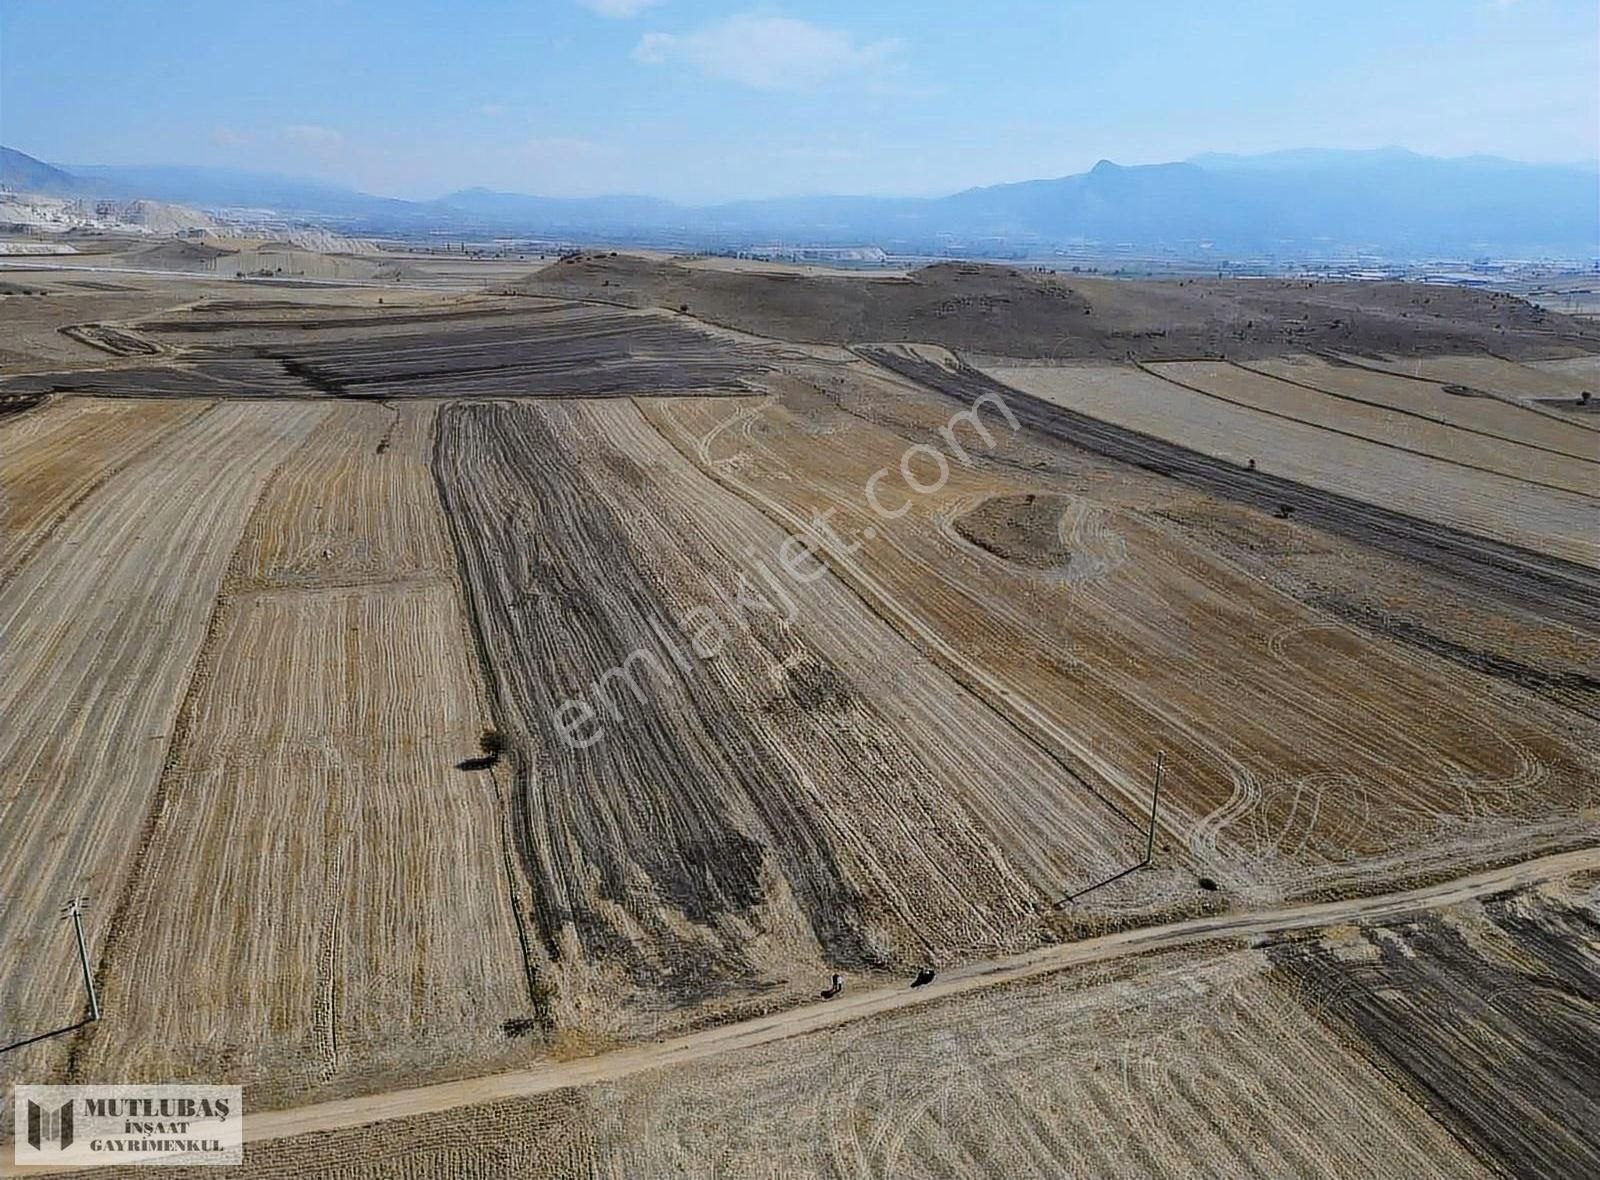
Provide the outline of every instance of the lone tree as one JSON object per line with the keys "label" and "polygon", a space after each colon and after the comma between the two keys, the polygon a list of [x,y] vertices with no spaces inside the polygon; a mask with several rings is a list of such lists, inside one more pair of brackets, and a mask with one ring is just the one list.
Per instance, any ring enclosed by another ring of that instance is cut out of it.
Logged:
{"label": "lone tree", "polygon": [[504,735],[496,729],[491,727],[485,727],[482,731],[480,737],[480,748],[484,755],[493,760],[498,760],[504,753],[509,746]]}

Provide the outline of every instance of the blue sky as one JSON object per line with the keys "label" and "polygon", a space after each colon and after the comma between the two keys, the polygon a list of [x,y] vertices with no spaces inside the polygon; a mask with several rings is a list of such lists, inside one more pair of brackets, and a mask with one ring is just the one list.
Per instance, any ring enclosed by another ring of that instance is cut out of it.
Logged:
{"label": "blue sky", "polygon": [[1600,153],[1600,7],[1592,0],[1140,0],[800,2],[761,7],[713,0],[382,0],[158,0],[0,0],[0,142],[58,163],[200,163],[315,176],[398,197],[429,197],[472,184],[562,196],[626,191],[695,200],[828,192],[918,194],[1081,171],[1102,157],[1129,164],[1179,159],[1203,152],[1398,145],[1438,155],[1489,153],[1536,161],[1594,160]]}

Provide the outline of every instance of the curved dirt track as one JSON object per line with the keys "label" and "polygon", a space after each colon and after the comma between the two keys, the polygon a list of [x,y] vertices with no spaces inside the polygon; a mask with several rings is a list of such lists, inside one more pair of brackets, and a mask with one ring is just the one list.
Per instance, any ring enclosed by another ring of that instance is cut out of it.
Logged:
{"label": "curved dirt track", "polygon": [[[1243,939],[1298,930],[1376,920],[1425,909],[1435,909],[1600,867],[1600,847],[1588,847],[1506,866],[1424,888],[1355,899],[1209,917],[1107,935],[950,971],[925,988],[912,991],[903,983],[847,992],[839,999],[698,1032],[639,1047],[497,1075],[253,1115],[246,1121],[245,1138],[254,1142],[347,1128],[513,1097],[523,1097],[620,1078],[734,1052],[994,986],[1020,982],[1074,966],[1172,948],[1213,939]],[[7,1163],[0,1166],[0,1176],[42,1174]]]}
{"label": "curved dirt track", "polygon": [[963,363],[954,369],[901,350],[861,345],[855,351],[864,358],[964,404],[990,393],[1004,398],[1023,425],[1082,449],[1159,473],[1206,492],[1270,512],[1286,504],[1298,521],[1438,569],[1457,579],[1465,589],[1493,594],[1554,619],[1593,629],[1600,628],[1600,570],[1427,521],[1343,495],[1312,488],[1278,476],[1242,468],[1192,450],[1052,404],[999,382]]}

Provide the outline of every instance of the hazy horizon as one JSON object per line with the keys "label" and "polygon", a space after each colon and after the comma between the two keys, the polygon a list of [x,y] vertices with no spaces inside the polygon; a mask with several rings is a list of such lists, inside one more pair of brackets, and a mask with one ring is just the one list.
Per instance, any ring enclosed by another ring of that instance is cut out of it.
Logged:
{"label": "hazy horizon", "polygon": [[1086,171],[1102,158],[1132,166],[1222,154],[1399,147],[1433,157],[1485,156],[1585,167],[1597,158],[1600,16],[1594,5],[1556,0],[1427,0],[1399,9],[1369,2],[1344,7],[1335,19],[1305,0],[1270,7],[1225,3],[1200,13],[1161,6],[1015,3],[938,13],[898,0],[863,10],[831,1],[756,8],[691,0],[560,0],[545,6],[495,1],[445,15],[421,3],[288,4],[220,9],[186,0],[153,11],[100,2],[60,6],[1,3],[0,142],[55,164],[223,167],[304,177],[379,195],[425,200],[467,187],[552,196],[635,194],[691,203],[827,194],[923,196]]}
{"label": "hazy horizon", "polygon": [[[264,168],[199,164],[170,160],[161,160],[120,163],[50,159],[32,152],[23,152],[39,161],[80,176],[99,169],[136,169],[149,172],[194,169],[222,174],[256,175],[294,183],[319,183],[382,199],[398,199],[428,202],[475,190],[506,195],[545,197],[553,194],[496,188],[465,178],[451,188],[411,197],[372,192],[340,181]],[[1198,153],[1182,159],[1131,164],[1111,159],[1097,161],[1128,168],[1183,163],[1214,167],[1214,157],[1230,157],[1242,161],[1260,161],[1276,156],[1404,153],[1419,158],[1443,162],[1491,161],[1512,164],[1600,173],[1600,160],[1582,160],[1538,162],[1497,155],[1477,154],[1454,157],[1425,156],[1399,144],[1370,149],[1287,148],[1265,153]],[[760,198],[732,197],[720,200],[678,200],[655,193],[618,191],[564,194],[559,199],[586,200],[613,198],[666,201],[687,206],[712,206],[765,200],[850,199],[916,200],[957,195],[961,192],[1030,181],[1060,179],[1064,177],[1029,177],[1016,180],[981,182],[966,189],[925,193],[860,193],[817,190]],[[24,151],[12,143],[0,143],[5,148]],[[1081,171],[1092,171],[1095,164]]]}

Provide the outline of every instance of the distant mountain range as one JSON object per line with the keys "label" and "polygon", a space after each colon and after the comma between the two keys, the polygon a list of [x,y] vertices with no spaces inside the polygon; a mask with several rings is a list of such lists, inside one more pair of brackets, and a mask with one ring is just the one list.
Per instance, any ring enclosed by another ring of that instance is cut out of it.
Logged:
{"label": "distant mountain range", "polygon": [[92,186],[63,170],[44,163],[18,151],[0,145],[0,182],[17,191],[54,196],[77,196],[92,190]]}
{"label": "distant mountain range", "polygon": [[684,246],[867,245],[910,251],[1001,246],[1019,248],[1079,245],[1217,256],[1323,257],[1362,250],[1390,257],[1554,257],[1588,259],[1600,256],[1600,166],[1529,165],[1491,157],[1433,158],[1394,148],[1371,151],[1290,151],[1257,156],[1207,155],[1180,163],[1125,167],[1104,160],[1084,174],[971,189],[939,198],[799,197],[692,206],[646,197],[551,198],[467,188],[433,201],[405,201],[290,177],[186,166],[55,166],[0,148],[0,181],[17,189],[64,196],[142,197],[209,208],[261,208],[359,234],[486,234]]}

